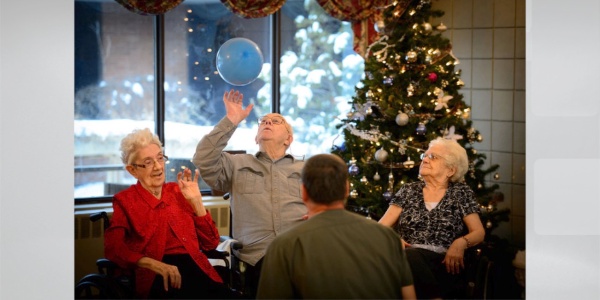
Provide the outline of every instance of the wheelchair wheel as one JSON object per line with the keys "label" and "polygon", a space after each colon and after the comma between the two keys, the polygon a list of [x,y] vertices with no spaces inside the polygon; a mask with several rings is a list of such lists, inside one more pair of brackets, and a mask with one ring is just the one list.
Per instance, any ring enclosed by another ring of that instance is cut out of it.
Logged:
{"label": "wheelchair wheel", "polygon": [[103,274],[90,274],[83,277],[75,287],[75,299],[130,299],[133,295],[116,280]]}

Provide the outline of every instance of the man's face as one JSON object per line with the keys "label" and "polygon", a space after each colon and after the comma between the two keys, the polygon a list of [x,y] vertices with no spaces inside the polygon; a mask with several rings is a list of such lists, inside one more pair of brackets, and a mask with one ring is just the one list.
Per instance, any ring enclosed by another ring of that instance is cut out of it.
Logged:
{"label": "man's face", "polygon": [[257,135],[255,139],[258,145],[262,143],[267,141],[273,143],[276,145],[280,144],[285,147],[289,146],[292,140],[292,135],[288,129],[289,124],[286,121],[280,114],[273,113],[264,116],[259,119],[260,121],[258,130]]}

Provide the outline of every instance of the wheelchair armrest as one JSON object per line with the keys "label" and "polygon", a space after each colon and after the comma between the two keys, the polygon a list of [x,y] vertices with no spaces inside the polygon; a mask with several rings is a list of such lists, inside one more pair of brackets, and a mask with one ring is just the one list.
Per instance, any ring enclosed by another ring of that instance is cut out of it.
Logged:
{"label": "wheelchair armrest", "polygon": [[115,273],[113,272],[119,268],[117,264],[105,258],[101,258],[96,261],[97,268],[98,267],[99,274],[111,275],[111,276]]}
{"label": "wheelchair armrest", "polygon": [[[238,250],[243,249],[243,247],[242,243],[238,241],[233,241],[235,242],[232,242],[230,247],[234,250]],[[226,236],[220,236],[220,242],[224,242],[224,241],[233,239],[232,237]]]}
{"label": "wheelchair armrest", "polygon": [[204,254],[210,259],[225,259],[231,254],[227,251],[212,249],[214,250],[203,251]]}

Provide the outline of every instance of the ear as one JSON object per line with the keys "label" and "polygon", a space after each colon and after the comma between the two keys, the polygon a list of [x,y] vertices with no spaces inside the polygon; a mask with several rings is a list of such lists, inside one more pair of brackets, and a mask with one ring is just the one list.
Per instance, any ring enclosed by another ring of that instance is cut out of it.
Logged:
{"label": "ear", "polygon": [[350,183],[349,179],[346,183],[345,199],[348,199],[350,191]]}
{"label": "ear", "polygon": [[293,136],[292,134],[288,134],[288,136],[286,140],[285,139],[284,144],[286,147],[291,145],[291,144],[293,140]]}
{"label": "ear", "polygon": [[301,187],[301,196],[302,200],[305,205],[309,202],[309,198],[308,193],[304,184],[302,184]]}
{"label": "ear", "polygon": [[137,179],[138,178],[136,168],[130,165],[128,165],[125,167],[126,169],[131,175]]}
{"label": "ear", "polygon": [[449,178],[451,178],[456,172],[456,168],[455,167],[448,169],[450,170],[447,176]]}

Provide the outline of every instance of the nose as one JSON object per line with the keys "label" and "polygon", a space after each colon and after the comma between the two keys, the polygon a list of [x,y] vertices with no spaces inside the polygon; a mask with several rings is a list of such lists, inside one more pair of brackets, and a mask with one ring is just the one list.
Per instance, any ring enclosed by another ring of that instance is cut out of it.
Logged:
{"label": "nose", "polygon": [[153,158],[153,163],[154,161],[153,168],[154,169],[156,169],[154,170],[162,168],[162,164],[155,158]]}

